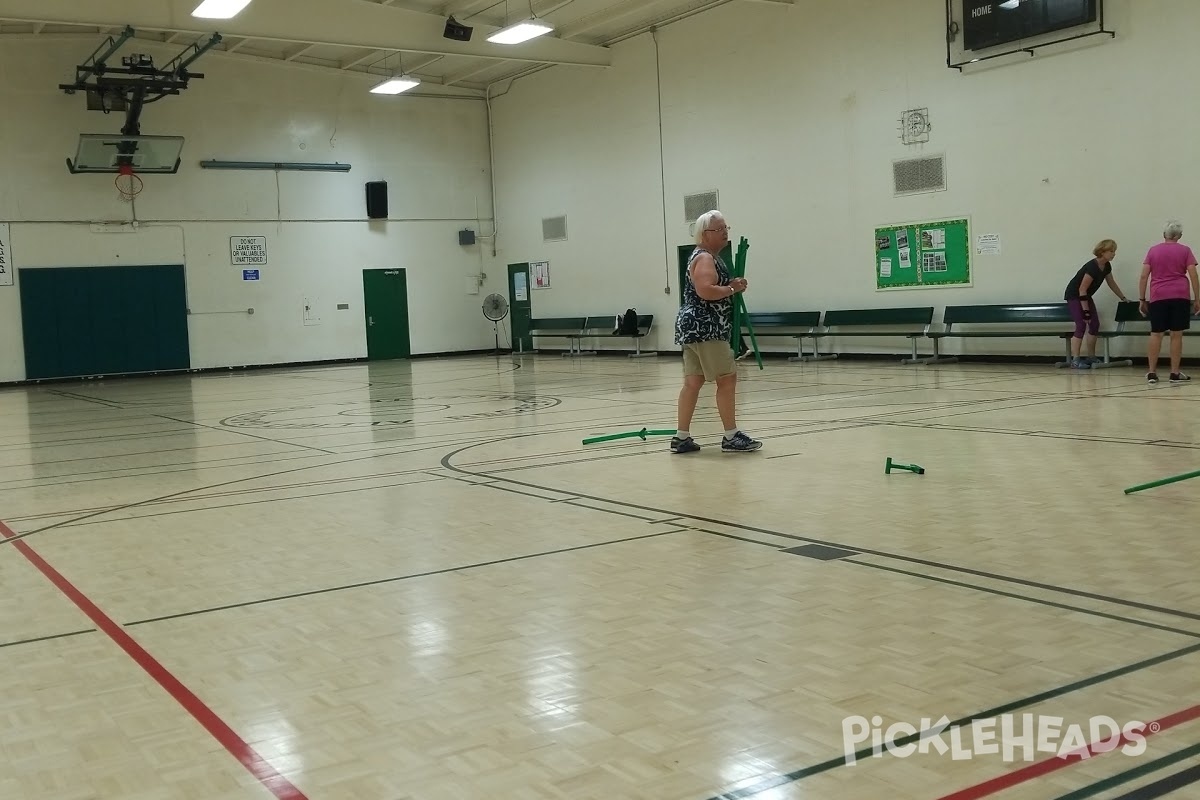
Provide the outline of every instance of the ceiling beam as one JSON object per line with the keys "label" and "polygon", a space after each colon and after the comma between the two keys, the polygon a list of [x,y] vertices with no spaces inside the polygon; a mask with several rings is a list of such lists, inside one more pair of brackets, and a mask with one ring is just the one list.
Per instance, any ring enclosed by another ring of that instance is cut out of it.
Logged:
{"label": "ceiling beam", "polygon": [[0,0],[0,19],[29,23],[84,24],[105,28],[131,26],[136,30],[161,32],[182,31],[200,36],[216,31],[222,35],[303,44],[317,44],[441,55],[451,55],[503,61],[606,67],[612,65],[612,52],[604,47],[565,41],[549,35],[515,46],[491,44],[485,37],[495,29],[485,25],[470,42],[458,42],[442,37],[446,17],[372,3],[347,3],[321,2],[305,3],[305,13],[296,13],[295,0],[257,0],[232,20],[201,20],[190,15],[198,0],[163,0],[153,3],[131,4],[126,0]]}

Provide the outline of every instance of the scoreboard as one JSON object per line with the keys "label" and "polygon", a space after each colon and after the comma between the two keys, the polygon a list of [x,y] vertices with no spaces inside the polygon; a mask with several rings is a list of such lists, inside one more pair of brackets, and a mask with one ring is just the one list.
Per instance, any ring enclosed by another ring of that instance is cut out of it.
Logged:
{"label": "scoreboard", "polygon": [[1097,21],[1098,7],[1104,0],[963,0],[961,17],[965,50],[979,50]]}

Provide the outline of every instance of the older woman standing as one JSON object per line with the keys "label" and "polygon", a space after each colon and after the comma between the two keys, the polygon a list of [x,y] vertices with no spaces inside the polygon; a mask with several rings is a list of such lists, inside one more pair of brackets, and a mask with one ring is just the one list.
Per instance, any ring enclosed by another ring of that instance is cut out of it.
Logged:
{"label": "older woman standing", "polygon": [[[1111,262],[1117,252],[1117,243],[1111,239],[1104,239],[1097,244],[1093,251],[1094,258],[1081,267],[1067,286],[1064,296],[1075,324],[1075,329],[1071,342],[1071,369],[1089,369],[1096,360],[1096,338],[1099,331],[1099,316],[1093,300],[1102,282],[1106,282],[1110,289],[1123,301],[1127,299],[1113,278]],[[1084,342],[1085,330],[1087,334],[1086,343],[1087,357],[1081,357],[1081,349]]]}
{"label": "older woman standing", "polygon": [[720,445],[723,452],[750,452],[763,446],[736,426],[735,407],[737,373],[731,345],[733,295],[746,290],[748,284],[744,278],[733,278],[719,254],[728,241],[729,228],[721,212],[713,210],[701,215],[696,223],[696,247],[690,257],[686,277],[681,288],[682,303],[676,319],[675,341],[683,351],[684,382],[678,400],[677,432],[670,445],[673,453],[695,452],[700,449],[689,430],[701,387],[708,381],[716,382],[716,404],[725,431]]}
{"label": "older woman standing", "polygon": [[[1197,260],[1190,247],[1181,243],[1182,223],[1172,220],[1165,225],[1163,235],[1164,241],[1150,248],[1145,258],[1139,284],[1139,307],[1142,314],[1150,318],[1151,330],[1148,352],[1147,383],[1158,384],[1156,369],[1164,333],[1170,332],[1170,382],[1175,383],[1190,381],[1190,377],[1181,372],[1183,332],[1190,327],[1190,318],[1193,313],[1200,314],[1200,282],[1197,275]],[[1149,300],[1146,292],[1149,282]]]}

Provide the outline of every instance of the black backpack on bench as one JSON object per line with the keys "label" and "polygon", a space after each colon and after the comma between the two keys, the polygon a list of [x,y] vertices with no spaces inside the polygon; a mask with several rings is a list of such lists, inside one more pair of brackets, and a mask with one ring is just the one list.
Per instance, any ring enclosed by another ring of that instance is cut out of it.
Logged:
{"label": "black backpack on bench", "polygon": [[618,326],[614,332],[614,335],[619,335],[636,336],[639,334],[638,323],[638,316],[635,309],[629,308],[619,319]]}

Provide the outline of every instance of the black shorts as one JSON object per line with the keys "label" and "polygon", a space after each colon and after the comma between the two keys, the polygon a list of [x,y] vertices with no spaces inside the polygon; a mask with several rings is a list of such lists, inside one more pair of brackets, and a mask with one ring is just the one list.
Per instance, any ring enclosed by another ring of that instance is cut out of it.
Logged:
{"label": "black shorts", "polygon": [[1189,329],[1192,310],[1192,301],[1187,299],[1168,299],[1149,303],[1149,315],[1152,333],[1164,333],[1168,331],[1183,331]]}

